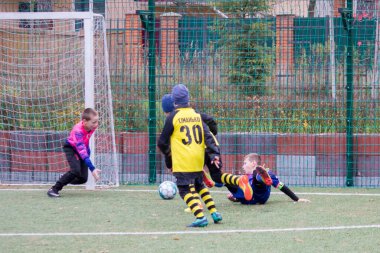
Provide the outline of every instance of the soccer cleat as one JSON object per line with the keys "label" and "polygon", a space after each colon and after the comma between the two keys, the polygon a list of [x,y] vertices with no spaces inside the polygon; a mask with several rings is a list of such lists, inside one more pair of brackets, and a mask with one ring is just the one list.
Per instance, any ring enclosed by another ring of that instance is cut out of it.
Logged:
{"label": "soccer cleat", "polygon": [[220,223],[218,222],[222,221],[222,216],[219,212],[215,212],[211,214],[213,220],[215,224]]}
{"label": "soccer cleat", "polygon": [[60,197],[60,194],[52,188],[50,188],[47,193],[48,196],[51,197],[55,198]]}
{"label": "soccer cleat", "polygon": [[239,202],[239,200],[238,200],[234,197],[232,193],[230,193],[227,195],[227,199],[231,201],[232,202]]}
{"label": "soccer cleat", "polygon": [[215,187],[216,187],[220,188],[224,186],[224,184],[223,183],[219,183],[215,182]]}
{"label": "soccer cleat", "polygon": [[209,189],[210,188],[214,187],[215,183],[211,178],[209,174],[207,172],[203,171],[203,181],[206,185]]}
{"label": "soccer cleat", "polygon": [[261,177],[263,181],[267,186],[271,186],[272,184],[272,180],[270,176],[265,168],[261,166],[257,166],[256,169],[258,173]]}
{"label": "soccer cleat", "polygon": [[248,201],[250,201],[252,199],[253,195],[253,191],[251,185],[249,184],[249,180],[247,175],[244,175],[239,178],[238,184],[239,186],[242,190],[244,194],[245,199]]}
{"label": "soccer cleat", "polygon": [[188,227],[206,227],[208,225],[208,221],[206,217],[202,217],[204,218],[198,218],[192,223],[187,226]]}

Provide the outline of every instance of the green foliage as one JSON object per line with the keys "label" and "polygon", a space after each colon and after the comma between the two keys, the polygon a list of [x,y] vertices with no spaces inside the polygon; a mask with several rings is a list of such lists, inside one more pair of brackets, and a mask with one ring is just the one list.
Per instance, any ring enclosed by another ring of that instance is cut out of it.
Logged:
{"label": "green foliage", "polygon": [[55,130],[59,131],[66,130],[77,122],[80,117],[82,111],[83,105],[82,103],[53,104],[45,106],[40,106],[38,100],[25,100],[21,103],[21,99],[13,99],[13,104],[8,101],[5,101],[1,103],[0,113],[2,118],[0,125],[0,130]]}
{"label": "green foliage", "polygon": [[114,99],[113,104],[114,108],[115,130],[118,131],[132,131],[130,132],[139,131],[147,131],[148,125],[147,117],[148,113],[148,100],[138,101],[134,101],[130,102],[117,99],[118,100]]}
{"label": "green foliage", "polygon": [[211,29],[218,35],[219,39],[217,42],[224,57],[224,62],[229,82],[237,86],[241,92],[250,95],[261,95],[266,93],[266,81],[268,77],[275,58],[274,50],[269,43],[274,34],[270,27],[273,24],[264,19],[252,19],[260,13],[268,9],[268,4],[264,1],[248,1],[239,1],[223,2],[216,5],[220,10],[228,13],[229,17],[234,17],[226,19],[217,20]]}
{"label": "green foliage", "polygon": [[[251,95],[262,95],[266,93],[266,88],[265,84],[267,79],[270,74],[271,67],[273,66],[274,55],[272,49],[264,44],[263,41],[268,34],[268,23],[254,23],[247,25],[243,24],[242,26],[244,31],[236,36],[235,38],[230,38],[225,42],[228,47],[232,51],[233,57],[230,62],[230,65],[228,69],[229,81],[233,84],[237,85],[244,94]],[[263,39],[257,39],[257,37],[261,38]]]}
{"label": "green foliage", "polygon": [[221,11],[225,13],[230,17],[237,18],[247,18],[254,17],[262,12],[268,11],[269,7],[269,1],[265,0],[233,0],[231,1],[218,1],[215,3],[215,7]]}

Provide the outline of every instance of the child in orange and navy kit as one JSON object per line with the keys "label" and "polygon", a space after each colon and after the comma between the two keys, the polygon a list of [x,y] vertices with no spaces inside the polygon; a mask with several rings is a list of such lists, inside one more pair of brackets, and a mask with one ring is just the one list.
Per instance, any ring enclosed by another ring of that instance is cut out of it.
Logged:
{"label": "child in orange and navy kit", "polygon": [[101,170],[95,168],[90,159],[90,153],[89,142],[90,138],[98,126],[99,117],[97,111],[91,108],[86,108],[82,114],[82,120],[74,126],[67,139],[63,149],[70,167],[70,170],[61,176],[54,186],[49,189],[47,193],[48,197],[60,197],[59,191],[68,184],[83,184],[87,182],[88,172],[89,168],[96,181],[99,180]]}
{"label": "child in orange and navy kit", "polygon": [[231,186],[226,185],[230,192],[227,198],[234,202],[239,202],[243,204],[265,204],[270,196],[272,186],[280,190],[288,196],[295,202],[311,202],[307,199],[300,198],[283,183],[279,181],[277,177],[272,171],[261,166],[261,156],[255,153],[251,153],[246,156],[243,163],[242,169],[249,179],[253,192],[252,198],[248,200],[245,199],[242,190],[237,187]]}

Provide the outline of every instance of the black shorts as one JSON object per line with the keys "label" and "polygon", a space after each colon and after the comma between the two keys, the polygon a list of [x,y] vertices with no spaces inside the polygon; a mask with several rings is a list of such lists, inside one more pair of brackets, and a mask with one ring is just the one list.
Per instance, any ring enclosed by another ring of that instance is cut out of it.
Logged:
{"label": "black shorts", "polygon": [[200,172],[174,172],[173,175],[176,179],[176,184],[180,186],[185,185],[191,185],[189,184],[199,185],[203,183],[203,173],[202,171]]}

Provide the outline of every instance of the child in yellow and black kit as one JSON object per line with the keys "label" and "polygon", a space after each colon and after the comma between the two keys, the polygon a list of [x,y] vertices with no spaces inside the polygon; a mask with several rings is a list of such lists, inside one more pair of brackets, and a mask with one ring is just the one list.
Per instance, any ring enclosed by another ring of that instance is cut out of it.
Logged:
{"label": "child in yellow and black kit", "polygon": [[190,185],[194,185],[196,190],[199,194],[207,207],[215,223],[219,223],[222,219],[221,215],[217,210],[214,202],[207,188],[203,182],[203,170],[205,154],[209,155],[211,162],[218,167],[220,151],[215,141],[208,128],[203,122],[199,113],[189,106],[189,95],[187,87],[182,84],[180,84],[173,87],[172,94],[174,102],[176,108],[166,119],[163,130],[158,141],[158,147],[165,156],[165,162],[167,167],[172,170],[177,182],[178,192],[197,219],[187,227],[204,227],[208,225],[208,221],[190,190]]}
{"label": "child in yellow and black kit", "polygon": [[[210,159],[208,154],[205,155],[205,163],[211,175],[211,180],[207,172],[203,171],[203,181],[209,189],[215,185],[219,187],[225,186],[227,187],[231,186],[232,187],[238,186],[242,191],[246,200],[251,200],[253,192],[251,187],[249,183],[248,176],[244,175],[240,176],[224,172],[222,169],[223,166],[221,157],[219,155],[219,164],[214,164]],[[218,130],[217,123],[212,116],[208,115],[204,113],[200,113],[201,119],[208,127],[215,140],[216,145],[219,147],[216,137]],[[172,94],[165,94],[162,98],[162,108],[167,118],[175,109],[173,98]],[[194,196],[199,200],[199,197],[195,190],[193,186],[190,189]],[[190,208],[186,208],[185,211],[187,212],[191,212]]]}

